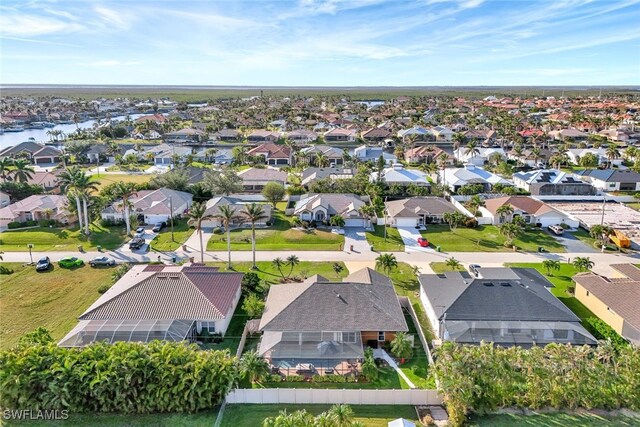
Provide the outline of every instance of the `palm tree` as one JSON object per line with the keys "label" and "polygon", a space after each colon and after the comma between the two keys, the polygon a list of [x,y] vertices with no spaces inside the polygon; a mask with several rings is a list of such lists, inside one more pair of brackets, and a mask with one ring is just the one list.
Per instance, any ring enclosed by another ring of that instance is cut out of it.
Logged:
{"label": "palm tree", "polygon": [[4,158],[0,158],[0,177],[4,180],[6,180],[10,174],[11,170],[10,170],[12,163],[12,159],[8,157],[2,157]]}
{"label": "palm tree", "polygon": [[386,254],[382,254],[376,258],[376,268],[380,268],[385,271],[386,274],[389,275],[390,271],[396,268],[398,265],[396,258],[393,254],[388,253]]}
{"label": "palm tree", "polygon": [[448,157],[446,153],[442,153],[438,156],[437,161],[439,166],[442,170],[442,180],[441,184],[446,185],[445,173],[447,164],[448,162]]}
{"label": "palm tree", "polygon": [[336,427],[341,427],[350,426],[354,417],[354,413],[350,406],[345,404],[334,404],[327,412],[333,420]]}
{"label": "palm tree", "polygon": [[280,257],[278,257],[273,260],[272,261],[272,265],[276,267],[284,280],[285,276],[283,272],[282,273],[282,268],[285,264],[285,260],[284,262]]}
{"label": "palm tree", "polygon": [[413,349],[412,344],[407,334],[402,332],[398,332],[395,337],[391,343],[391,350],[394,355],[399,358],[403,360],[410,357],[413,353]]}
{"label": "palm tree", "polygon": [[61,189],[64,192],[68,192],[69,196],[75,198],[80,230],[83,230],[83,219],[81,205],[81,201],[79,187],[79,176],[81,173],[80,167],[75,166],[66,169],[58,176]]}
{"label": "palm tree", "polygon": [[215,215],[214,218],[218,219],[224,227],[226,231],[227,237],[228,261],[228,268],[231,269],[231,252],[230,231],[231,225],[238,217],[234,208],[229,205],[220,206],[218,214]]}
{"label": "palm tree", "polygon": [[35,172],[32,165],[25,159],[13,159],[11,173],[14,177],[14,181],[24,183],[33,177],[33,175]]}
{"label": "palm tree", "polygon": [[286,264],[290,265],[290,270],[288,275],[286,277],[290,277],[296,265],[298,265],[300,262],[299,258],[295,255],[291,255],[286,258]]}
{"label": "palm tree", "polygon": [[77,181],[76,186],[80,194],[83,204],[84,225],[85,229],[85,234],[89,235],[90,232],[89,225],[90,224],[88,212],[88,201],[91,196],[91,192],[97,191],[98,187],[96,183],[91,180],[90,176],[87,175],[85,171],[80,170],[80,171],[77,175]]}
{"label": "palm tree", "polygon": [[461,264],[458,260],[453,257],[452,257],[448,259],[447,258],[446,265],[454,271],[460,269],[461,265]]}
{"label": "palm tree", "polygon": [[594,264],[593,260],[592,262],[589,257],[576,257],[573,262],[573,265],[581,271],[587,271],[592,269],[594,265]]}
{"label": "palm tree", "polygon": [[316,154],[316,165],[321,168],[326,167],[328,167],[330,163],[328,158],[325,153],[321,153],[320,152]]}
{"label": "palm tree", "polygon": [[266,378],[269,373],[269,368],[266,360],[259,355],[255,350],[247,353],[243,354],[239,362],[240,372],[243,377],[248,379],[253,383],[258,382]]}
{"label": "palm tree", "polygon": [[510,204],[506,204],[501,206],[496,209],[496,213],[500,215],[501,219],[502,223],[505,219],[513,214],[514,210],[513,206],[510,205]]}
{"label": "palm tree", "polygon": [[618,148],[615,144],[609,144],[606,150],[606,154],[607,158],[609,161],[609,167],[611,167],[613,160],[614,160],[620,157],[620,152]]}
{"label": "palm tree", "polygon": [[561,266],[560,265],[560,261],[556,260],[547,259],[542,262],[543,267],[547,270],[547,274],[551,277],[551,272],[552,270],[559,271]]}
{"label": "palm tree", "polygon": [[194,202],[189,210],[188,214],[189,218],[188,223],[190,226],[194,226],[195,230],[199,235],[200,245],[201,259],[201,263],[204,263],[204,249],[202,233],[202,222],[205,220],[210,218],[211,216],[206,213],[207,208],[206,203],[202,203]]}
{"label": "palm tree", "polygon": [[132,196],[137,195],[136,188],[134,183],[126,183],[121,181],[116,184],[115,193],[117,198],[122,199],[123,217],[125,222],[127,235],[131,233],[131,223],[130,212],[129,210],[132,205],[131,201],[129,200]]}
{"label": "palm tree", "polygon": [[263,219],[268,218],[262,206],[255,203],[250,204],[245,206],[244,210],[241,214],[244,216],[247,221],[251,223],[252,239],[252,252],[253,258],[252,265],[252,269],[257,269],[256,262],[256,246],[255,227],[255,223]]}
{"label": "palm tree", "polygon": [[473,159],[474,157],[480,153],[478,148],[477,147],[476,142],[472,141],[471,141],[467,143],[465,150],[465,154]]}
{"label": "palm tree", "polygon": [[467,202],[467,206],[473,215],[476,216],[478,210],[480,206],[485,206],[485,202],[484,201],[480,196],[476,194],[471,197]]}

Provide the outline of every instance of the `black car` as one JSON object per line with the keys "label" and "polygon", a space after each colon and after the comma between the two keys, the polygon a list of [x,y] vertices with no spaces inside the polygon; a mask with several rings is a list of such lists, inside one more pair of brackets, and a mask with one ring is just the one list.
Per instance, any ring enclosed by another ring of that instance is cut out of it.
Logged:
{"label": "black car", "polygon": [[51,267],[51,263],[49,257],[43,257],[38,260],[36,264],[36,271],[46,271],[50,269]]}
{"label": "black car", "polygon": [[157,233],[161,231],[166,225],[166,223],[164,222],[157,222],[152,229],[152,231]]}
{"label": "black car", "polygon": [[129,249],[134,250],[135,250],[139,249],[143,247],[145,243],[145,240],[142,238],[136,237],[138,238],[133,238],[129,243]]}

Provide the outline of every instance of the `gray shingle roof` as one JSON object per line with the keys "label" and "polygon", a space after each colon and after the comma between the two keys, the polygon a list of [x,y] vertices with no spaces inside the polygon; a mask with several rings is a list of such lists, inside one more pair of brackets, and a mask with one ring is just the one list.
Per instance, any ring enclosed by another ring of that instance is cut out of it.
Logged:
{"label": "gray shingle roof", "polygon": [[447,212],[455,212],[457,209],[449,202],[443,198],[437,197],[414,197],[405,199],[386,202],[385,206],[389,216],[392,217],[416,217],[420,214],[431,215],[442,215]]}

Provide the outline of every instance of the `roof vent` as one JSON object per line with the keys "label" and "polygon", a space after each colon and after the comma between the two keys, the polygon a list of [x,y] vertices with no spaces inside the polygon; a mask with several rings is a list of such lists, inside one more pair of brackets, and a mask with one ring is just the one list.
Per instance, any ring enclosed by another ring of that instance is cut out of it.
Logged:
{"label": "roof vent", "polygon": [[336,296],[339,300],[341,298],[340,294],[336,294]]}
{"label": "roof vent", "polygon": [[494,287],[494,284],[490,282],[485,282],[482,284],[486,287]]}
{"label": "roof vent", "polygon": [[501,284],[500,282],[500,286],[505,287],[509,287],[513,286],[511,284],[506,282],[502,282]]}

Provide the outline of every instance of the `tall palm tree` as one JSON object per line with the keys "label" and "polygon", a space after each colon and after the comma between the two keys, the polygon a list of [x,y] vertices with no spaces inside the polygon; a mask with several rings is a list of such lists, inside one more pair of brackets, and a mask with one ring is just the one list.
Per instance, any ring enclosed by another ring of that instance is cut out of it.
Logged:
{"label": "tall palm tree", "polygon": [[12,163],[12,167],[11,172],[15,181],[24,183],[33,177],[35,171],[29,161],[25,159],[14,159]]}
{"label": "tall palm tree", "polygon": [[380,268],[384,270],[387,275],[389,275],[390,271],[397,267],[398,264],[396,258],[393,254],[387,253],[386,254],[382,254],[376,258],[376,268]]}
{"label": "tall palm tree", "polygon": [[327,156],[323,153],[317,153],[316,156],[316,162],[317,166],[321,168],[330,166],[329,165],[329,160]]}
{"label": "tall palm tree", "polygon": [[594,265],[594,264],[593,260],[592,262],[589,257],[576,257],[573,262],[573,265],[581,271],[587,271],[592,269]]}
{"label": "tall palm tree", "polygon": [[10,174],[11,170],[11,167],[13,162],[11,158],[7,157],[2,157],[4,158],[0,158],[0,177],[4,180],[6,180]]}
{"label": "tall palm tree", "polygon": [[137,193],[134,183],[126,183],[121,181],[116,184],[115,193],[117,197],[122,199],[123,215],[126,227],[127,234],[130,234],[131,230],[130,215],[130,209],[133,205],[129,199],[133,196],[138,194]]}
{"label": "tall palm tree", "polygon": [[77,176],[77,187],[81,197],[83,204],[84,225],[85,229],[85,233],[87,236],[90,232],[89,225],[90,224],[88,212],[88,201],[91,196],[91,192],[97,191],[98,187],[96,182],[91,181],[91,177],[87,175],[85,171],[80,170]]}
{"label": "tall palm tree", "polygon": [[465,154],[473,159],[474,157],[480,153],[478,148],[476,142],[472,141],[469,141],[466,145],[465,150]]}
{"label": "tall palm tree", "polygon": [[296,265],[298,265],[300,262],[299,258],[295,255],[291,255],[286,258],[286,263],[290,266],[290,270],[288,275],[286,277],[290,277]]}
{"label": "tall palm tree", "polygon": [[211,216],[206,214],[206,203],[202,203],[194,202],[189,210],[188,217],[189,217],[188,224],[195,227],[195,232],[199,235],[201,259],[201,263],[204,263],[204,249],[202,233],[202,222]]}
{"label": "tall palm tree", "polygon": [[83,218],[81,206],[81,192],[79,188],[79,176],[81,172],[80,167],[75,166],[66,169],[58,176],[60,185],[62,191],[68,192],[69,196],[75,198],[80,230],[83,230]]}
{"label": "tall palm tree", "polygon": [[615,144],[609,144],[606,150],[606,154],[607,158],[609,161],[609,167],[611,167],[613,160],[614,160],[620,157],[620,152],[618,148]]}
{"label": "tall palm tree", "polygon": [[496,213],[498,214],[504,219],[508,217],[513,214],[514,210],[513,206],[510,205],[510,204],[506,204],[501,206],[496,209]]}
{"label": "tall palm tree", "polygon": [[262,206],[255,203],[248,204],[250,205],[245,205],[244,209],[241,213],[247,221],[251,223],[252,237],[252,269],[257,269],[256,262],[256,246],[255,227],[255,223],[263,219],[268,218]]}
{"label": "tall palm tree", "polygon": [[224,205],[219,208],[218,214],[214,215],[214,218],[218,219],[224,227],[226,231],[227,237],[228,261],[228,268],[231,269],[231,255],[230,232],[231,225],[238,217],[236,214],[236,210],[229,205]]}

